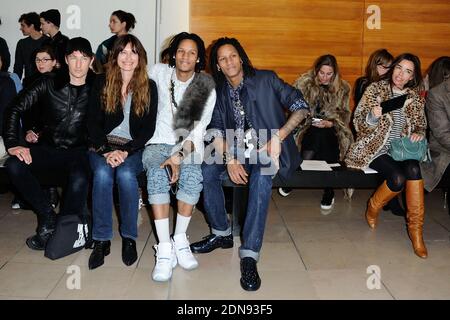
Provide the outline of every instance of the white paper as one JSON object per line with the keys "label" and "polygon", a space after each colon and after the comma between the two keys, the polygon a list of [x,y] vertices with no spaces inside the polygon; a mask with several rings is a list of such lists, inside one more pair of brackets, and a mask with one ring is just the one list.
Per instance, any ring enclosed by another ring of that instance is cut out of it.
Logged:
{"label": "white paper", "polygon": [[318,160],[304,160],[301,165],[301,169],[307,171],[332,171],[332,169],[328,164],[326,161]]}
{"label": "white paper", "polygon": [[331,168],[335,167],[339,167],[342,166],[338,163],[331,163],[329,164],[328,164]]}
{"label": "white paper", "polygon": [[363,170],[365,174],[374,174],[378,173],[377,171],[371,168],[367,167],[362,169]]}

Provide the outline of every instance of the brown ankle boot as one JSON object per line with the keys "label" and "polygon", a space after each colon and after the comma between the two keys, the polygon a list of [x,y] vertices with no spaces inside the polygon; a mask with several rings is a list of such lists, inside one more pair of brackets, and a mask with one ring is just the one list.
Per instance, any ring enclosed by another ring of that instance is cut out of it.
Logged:
{"label": "brown ankle boot", "polygon": [[378,188],[370,199],[369,199],[365,216],[368,224],[370,228],[374,229],[376,226],[378,215],[383,206],[387,204],[391,199],[398,195],[402,191],[394,192],[388,188],[385,180]]}
{"label": "brown ankle boot", "polygon": [[423,238],[424,209],[424,184],[423,180],[407,180],[406,185],[406,192],[407,214],[407,224],[408,234],[411,240],[414,250],[415,254],[422,258],[427,258],[427,250],[424,243]]}

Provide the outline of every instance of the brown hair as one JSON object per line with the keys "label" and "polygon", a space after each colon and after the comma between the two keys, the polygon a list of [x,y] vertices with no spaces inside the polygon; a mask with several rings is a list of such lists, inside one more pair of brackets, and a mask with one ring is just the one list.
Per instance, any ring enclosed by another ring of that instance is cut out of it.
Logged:
{"label": "brown hair", "polygon": [[385,49],[379,49],[375,51],[370,55],[370,56],[365,69],[365,76],[368,80],[369,83],[375,82],[381,80],[381,78],[379,74],[378,75],[377,66],[380,65],[389,65],[389,67],[394,59],[394,57]]}
{"label": "brown hair", "polygon": [[132,48],[139,56],[139,61],[132,78],[128,85],[127,92],[132,92],[132,100],[133,112],[140,117],[147,111],[150,103],[149,86],[149,79],[147,73],[147,58],[145,49],[136,36],[128,34],[117,38],[111,51],[109,60],[106,65],[106,82],[102,94],[102,101],[104,105],[106,113],[111,113],[115,112],[122,100],[121,92],[122,84],[122,78],[121,71],[118,65],[117,60],[119,53],[130,43]]}

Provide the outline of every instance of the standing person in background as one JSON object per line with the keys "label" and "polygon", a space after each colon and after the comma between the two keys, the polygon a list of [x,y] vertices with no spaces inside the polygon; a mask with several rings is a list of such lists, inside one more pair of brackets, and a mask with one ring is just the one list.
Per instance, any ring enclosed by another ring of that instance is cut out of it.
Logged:
{"label": "standing person in background", "polygon": [[109,254],[111,241],[113,237],[113,187],[117,183],[119,196],[120,212],[120,234],[122,238],[122,260],[125,265],[130,266],[137,260],[136,240],[138,236],[137,220],[138,216],[138,201],[139,197],[137,176],[143,171],[142,154],[145,144],[152,136],[155,128],[158,100],[156,84],[147,77],[147,54],[140,41],[134,35],[126,35],[118,38],[111,51],[111,58],[107,65],[106,74],[98,76],[92,91],[89,105],[88,124],[88,129],[91,146],[89,153],[89,159],[93,174],[92,202],[93,216],[93,232],[94,248],[89,259],[89,269],[94,269],[104,264],[104,257]]}
{"label": "standing person in background", "polygon": [[52,46],[56,56],[57,61],[56,68],[68,67],[65,60],[65,51],[69,38],[61,33],[59,30],[61,21],[61,17],[60,12],[56,9],[51,9],[40,13],[40,18],[42,33],[50,37],[49,44]]}
{"label": "standing person in background", "polygon": [[[2,56],[3,62],[0,71],[4,72],[8,72],[9,69],[11,56],[9,50],[7,43],[1,36],[0,38],[0,55]],[[0,26],[2,23],[1,18],[0,20]]]}
{"label": "standing person in background", "polygon": [[[301,76],[294,82],[294,86],[302,92],[305,99],[311,108],[312,121],[308,121],[298,127],[298,131],[295,134],[295,140],[304,160],[324,160],[330,163],[335,163],[343,160],[348,148],[353,141],[353,137],[349,127],[350,117],[351,114],[349,106],[350,94],[350,85],[344,80],[341,77],[337,61],[333,55],[328,54],[317,58],[311,70]],[[327,210],[331,209],[334,203],[334,189],[325,187],[320,206],[322,210]],[[284,196],[287,196],[291,190],[290,188],[279,188],[279,193]]]}
{"label": "standing person in background", "polygon": [[96,53],[96,58],[99,62],[102,65],[106,64],[108,60],[109,54],[117,38],[117,37],[128,34],[130,30],[135,28],[136,20],[133,14],[121,10],[117,10],[112,13],[110,19],[109,26],[110,30],[114,35],[109,38],[101,43],[98,47]]}
{"label": "standing person in background", "polygon": [[[424,205],[424,185],[418,160],[395,161],[389,153],[392,140],[408,136],[412,143],[424,140],[427,126],[424,107],[424,99],[419,94],[419,89],[422,84],[420,61],[418,57],[409,53],[404,53],[395,58],[385,79],[371,84],[365,91],[355,111],[354,123],[357,134],[356,140],[350,147],[345,160],[347,167],[358,169],[369,167],[380,173],[385,179],[369,200],[365,215],[366,221],[371,229],[375,229],[381,209],[387,202],[396,196],[405,188],[406,192],[407,222],[407,229],[415,254],[422,258],[427,258],[427,250],[423,241]],[[402,107],[383,114],[380,103],[401,95],[408,95]]]}
{"label": "standing person in background", "polygon": [[31,12],[29,13],[25,13],[21,15],[18,21],[20,24],[20,29],[22,33],[27,38],[20,39],[17,43],[15,54],[14,71],[21,80],[22,76],[29,77],[36,71],[36,65],[31,56],[49,39],[41,34],[40,21],[39,15],[35,12]]}

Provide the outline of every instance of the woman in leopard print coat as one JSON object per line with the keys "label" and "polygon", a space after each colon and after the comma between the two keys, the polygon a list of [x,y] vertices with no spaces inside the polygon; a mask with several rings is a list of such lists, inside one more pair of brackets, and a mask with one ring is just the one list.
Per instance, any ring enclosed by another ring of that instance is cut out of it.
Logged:
{"label": "woman in leopard print coat", "polygon": [[[414,160],[396,161],[388,154],[391,140],[406,136],[415,142],[425,139],[426,121],[424,109],[424,100],[418,93],[422,81],[419,57],[407,53],[399,56],[395,59],[385,79],[371,84],[366,90],[355,111],[354,124],[357,135],[356,141],[350,147],[345,160],[347,167],[360,169],[368,166],[374,169],[384,176],[385,180],[369,200],[366,213],[366,221],[373,230],[376,226],[378,215],[382,207],[405,188],[406,192],[408,234],[412,242],[415,253],[422,258],[427,258],[427,250],[423,241],[422,234],[424,211],[424,193],[423,182],[418,161]],[[401,95],[407,95],[406,100],[402,108],[382,114],[381,102]]]}

